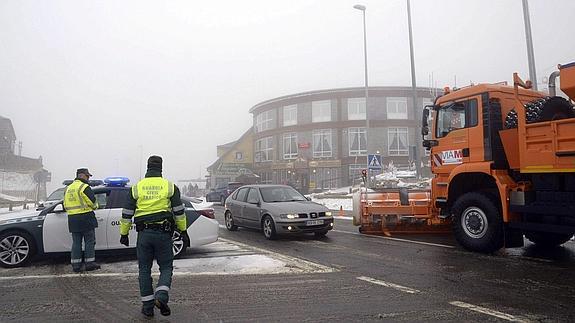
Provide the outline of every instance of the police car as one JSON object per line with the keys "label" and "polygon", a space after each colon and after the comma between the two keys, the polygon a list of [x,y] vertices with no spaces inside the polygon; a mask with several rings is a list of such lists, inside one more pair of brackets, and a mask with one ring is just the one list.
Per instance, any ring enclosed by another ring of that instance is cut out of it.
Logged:
{"label": "police car", "polygon": [[[0,266],[10,268],[26,265],[35,254],[70,252],[72,243],[71,235],[68,230],[68,216],[63,207],[64,202],[60,201],[40,211],[32,211],[12,212],[0,215]],[[96,235],[96,251],[120,249],[124,250],[128,248],[120,244],[119,226],[123,207],[131,188],[127,185],[129,179],[122,177],[104,179],[105,185],[92,188],[100,208],[94,211],[98,222],[98,226],[95,231]],[[194,204],[198,202],[188,198],[182,197],[188,226],[187,231],[191,242],[186,246],[178,232],[174,232],[173,241],[173,250],[176,257],[182,255],[187,247],[196,247],[217,241],[219,226],[217,221],[213,219],[213,210],[205,210],[195,211]],[[129,234],[130,248],[136,248],[137,235],[134,224]]]}

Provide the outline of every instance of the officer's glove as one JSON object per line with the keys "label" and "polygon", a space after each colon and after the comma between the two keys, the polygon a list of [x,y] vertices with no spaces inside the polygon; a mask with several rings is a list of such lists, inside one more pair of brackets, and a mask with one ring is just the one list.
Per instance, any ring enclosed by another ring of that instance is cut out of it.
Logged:
{"label": "officer's glove", "polygon": [[190,239],[188,235],[187,231],[179,231],[180,235],[181,235],[182,239],[186,246],[190,246]]}
{"label": "officer's glove", "polygon": [[129,247],[129,236],[127,235],[121,235],[120,242],[122,244],[126,246],[127,247]]}

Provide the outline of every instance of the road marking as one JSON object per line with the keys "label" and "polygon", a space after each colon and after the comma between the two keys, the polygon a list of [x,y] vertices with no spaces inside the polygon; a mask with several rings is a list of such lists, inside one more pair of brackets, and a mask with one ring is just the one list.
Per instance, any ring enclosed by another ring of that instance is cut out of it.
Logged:
{"label": "road marking", "polygon": [[453,301],[448,303],[461,308],[469,309],[469,310],[492,316],[509,321],[514,322],[532,322],[530,320],[512,315],[487,308],[478,306],[471,304],[459,301]]}
{"label": "road marking", "polygon": [[374,235],[361,234],[361,233],[338,230],[336,230],[334,228],[333,232],[343,233],[361,236],[378,238],[383,239],[395,241],[407,242],[409,243],[425,245],[439,247],[453,249],[457,248],[454,246],[446,245],[433,243],[417,241],[405,239],[390,237]]}
{"label": "road marking", "polygon": [[407,293],[412,294],[420,293],[420,291],[418,290],[403,286],[392,283],[387,282],[368,277],[362,276],[358,277],[355,277],[360,280],[361,280],[375,284],[391,288]]}

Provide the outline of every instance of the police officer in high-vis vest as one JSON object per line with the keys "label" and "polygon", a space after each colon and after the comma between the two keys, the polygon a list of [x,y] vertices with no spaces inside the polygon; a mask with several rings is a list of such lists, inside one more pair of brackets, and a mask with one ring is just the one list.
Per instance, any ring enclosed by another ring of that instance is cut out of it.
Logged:
{"label": "police officer in high-vis vest", "polygon": [[[129,240],[128,235],[132,225],[133,217],[138,234],[137,241],[137,252],[139,271],[139,282],[142,305],[142,313],[149,317],[154,315],[154,306],[158,307],[162,315],[169,316],[171,312],[168,305],[169,297],[168,293],[171,286],[173,266],[173,245],[172,238],[174,230],[179,230],[185,243],[189,244],[189,238],[186,231],[187,227],[186,218],[178,187],[162,177],[162,158],[158,156],[150,156],[147,163],[147,172],[144,178],[132,187],[125,207],[123,211],[120,225],[121,243],[129,247]],[[151,269],[154,258],[159,265],[160,275],[156,288],[154,291],[151,273]]]}
{"label": "police officer in high-vis vest", "polygon": [[85,270],[90,271],[100,269],[100,267],[95,261],[95,229],[98,225],[94,212],[98,207],[96,199],[90,187],[88,180],[92,176],[87,168],[78,168],[76,174],[76,178],[67,188],[64,197],[64,207],[68,215],[68,222],[69,230],[72,234],[71,264],[74,272],[80,272],[82,268],[82,239],[84,243],[85,250],[84,254]]}

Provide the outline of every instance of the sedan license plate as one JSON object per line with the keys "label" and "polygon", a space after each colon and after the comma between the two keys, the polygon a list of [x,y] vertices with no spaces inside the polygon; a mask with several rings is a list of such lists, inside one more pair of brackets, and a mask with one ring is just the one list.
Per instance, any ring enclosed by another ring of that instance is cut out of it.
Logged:
{"label": "sedan license plate", "polygon": [[320,225],[324,224],[324,220],[310,220],[312,221],[307,221],[306,224],[307,226]]}

